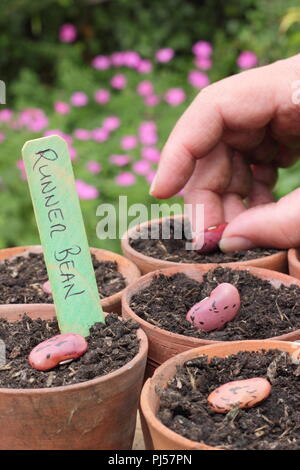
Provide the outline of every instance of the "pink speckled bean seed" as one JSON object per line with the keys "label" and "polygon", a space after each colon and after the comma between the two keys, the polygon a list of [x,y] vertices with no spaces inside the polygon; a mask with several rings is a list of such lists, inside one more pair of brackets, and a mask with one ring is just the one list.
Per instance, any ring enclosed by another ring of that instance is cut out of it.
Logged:
{"label": "pink speckled bean seed", "polygon": [[45,282],[42,286],[43,291],[47,294],[52,294],[52,290],[51,287],[50,282],[49,280]]}
{"label": "pink speckled bean seed", "polygon": [[197,328],[206,331],[219,330],[223,328],[226,323],[236,317],[240,307],[240,296],[236,287],[229,283],[221,283],[213,290],[209,296],[193,306],[188,312],[186,318],[191,323]]}
{"label": "pink speckled bean seed", "polygon": [[88,344],[84,337],[75,333],[65,333],[53,337],[40,343],[31,351],[28,359],[30,366],[38,370],[44,371],[49,370],[55,367],[60,363],[72,359],[76,359],[85,353],[88,348]]}
{"label": "pink speckled bean seed", "polygon": [[271,386],[267,379],[259,377],[249,379],[233,381],[222,385],[214,390],[208,397],[208,403],[212,410],[218,413],[225,413],[236,407],[243,408],[249,408],[254,406],[268,397],[271,392]]}
{"label": "pink speckled bean seed", "polygon": [[221,240],[223,232],[228,224],[227,223],[223,223],[215,226],[212,226],[208,228],[204,231],[204,241],[203,246],[199,249],[195,250],[201,253],[207,253],[212,252],[217,250],[219,241]]}

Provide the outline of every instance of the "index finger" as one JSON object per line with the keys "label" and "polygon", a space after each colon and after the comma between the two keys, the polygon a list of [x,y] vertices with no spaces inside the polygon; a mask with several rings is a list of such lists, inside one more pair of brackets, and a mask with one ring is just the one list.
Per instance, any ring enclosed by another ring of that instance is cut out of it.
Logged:
{"label": "index finger", "polygon": [[204,156],[212,150],[221,138],[223,127],[222,117],[217,109],[203,97],[200,93],[180,118],[170,135],[163,149],[156,178],[152,184],[150,192],[151,194],[161,198],[167,198],[175,194],[184,187],[193,172],[197,158]]}
{"label": "index finger", "polygon": [[278,93],[282,86],[280,78],[283,65],[278,63],[263,67],[238,74],[211,85],[202,91],[198,95],[178,121],[168,139],[162,152],[157,174],[150,191],[152,195],[161,198],[166,198],[175,194],[186,184],[194,170],[196,160],[208,154],[222,138],[224,130],[229,129],[238,133],[250,130],[260,130],[271,120],[276,110],[278,95],[284,100],[289,89],[287,85],[284,93]]}

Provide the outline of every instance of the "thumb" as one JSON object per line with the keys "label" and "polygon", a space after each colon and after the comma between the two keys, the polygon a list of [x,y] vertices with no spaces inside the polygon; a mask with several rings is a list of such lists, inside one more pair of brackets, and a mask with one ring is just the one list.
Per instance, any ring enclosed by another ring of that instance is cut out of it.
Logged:
{"label": "thumb", "polygon": [[224,231],[222,238],[219,244],[220,248],[223,252],[229,252],[250,249],[254,247],[283,248],[290,248],[300,246],[300,188],[299,188],[276,202],[260,205],[252,208],[240,214],[230,222]]}

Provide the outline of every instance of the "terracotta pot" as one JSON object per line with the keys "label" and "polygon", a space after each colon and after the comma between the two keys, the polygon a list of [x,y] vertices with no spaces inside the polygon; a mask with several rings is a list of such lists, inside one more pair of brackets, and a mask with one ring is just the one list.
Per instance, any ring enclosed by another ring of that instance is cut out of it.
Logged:
{"label": "terracotta pot", "polygon": [[[28,389],[18,389],[0,388],[0,450],[32,449],[37,450],[83,450],[92,449],[129,450],[132,446],[135,430],[137,409],[147,354],[147,339],[143,331],[139,328],[140,349],[138,354],[128,363],[119,369],[104,376],[77,384],[50,388]],[[27,305],[26,313],[33,318],[53,319],[52,312],[42,304],[38,313],[31,305]],[[1,316],[11,321],[19,319],[24,312],[23,306],[15,307],[14,315],[1,313]]]}
{"label": "terracotta pot", "polygon": [[0,251],[0,260],[2,260],[24,253],[30,247],[26,246],[17,246],[19,247],[14,247],[2,249]]}
{"label": "terracotta pot", "polygon": [[[123,235],[121,245],[123,254],[134,263],[135,263],[143,274],[159,269],[168,268],[168,267],[185,266],[189,268],[196,266],[209,266],[210,269],[216,266],[216,263],[207,263],[203,264],[195,263],[178,263],[162,260],[147,256],[137,251],[130,246],[129,240],[136,231],[140,231],[142,228],[147,226],[151,223],[158,223],[171,217],[166,217],[158,219],[154,219],[138,225],[129,230]],[[228,267],[234,267],[238,265],[258,267],[286,273],[288,272],[287,259],[287,251],[281,251],[272,255],[246,261],[241,261],[229,263],[225,263]],[[181,214],[170,218],[181,219]]]}
{"label": "terracotta pot", "polygon": [[142,390],[140,408],[149,430],[154,448],[156,450],[219,450],[218,448],[209,446],[202,442],[198,442],[187,439],[167,428],[156,416],[160,402],[159,397],[156,392],[157,389],[162,389],[166,387],[169,380],[174,377],[176,371],[176,367],[187,361],[195,358],[200,355],[207,355],[208,358],[219,357],[223,358],[229,355],[238,353],[240,351],[254,351],[276,349],[290,353],[299,348],[299,344],[288,342],[264,340],[252,340],[248,341],[240,341],[216,344],[193,349],[180,354],[170,359],[160,366],[155,372],[152,378],[148,379]]}
{"label": "terracotta pot", "polygon": [[288,258],[289,274],[294,277],[300,279],[300,248],[293,248],[288,251]]}
{"label": "terracotta pot", "polygon": [[[216,340],[201,339],[170,332],[160,328],[142,319],[130,308],[130,304],[132,296],[149,286],[154,276],[161,274],[168,276],[181,272],[185,274],[189,277],[199,282],[203,281],[203,275],[211,269],[210,265],[192,266],[194,267],[187,267],[183,266],[154,271],[143,276],[138,280],[130,285],[125,291],[122,298],[122,316],[125,318],[131,318],[138,322],[148,337],[149,345],[146,373],[146,377],[151,377],[155,369],[171,357],[176,355],[184,351],[201,346],[214,344],[221,342]],[[234,266],[234,269],[241,270],[246,270],[258,277],[264,280],[269,280],[276,288],[281,284],[288,286],[295,284],[300,287],[300,281],[288,275],[274,271],[253,267],[241,266]],[[283,341],[294,341],[300,339],[300,329],[269,339],[277,339]],[[226,263],[223,267],[229,267]],[[223,344],[228,342],[221,341]]]}
{"label": "terracotta pot", "polygon": [[[116,261],[118,265],[118,271],[122,274],[125,279],[127,287],[132,282],[138,279],[141,275],[139,269],[129,260],[123,256],[113,252],[106,250],[94,248],[91,248],[91,253],[95,255],[98,260],[105,261]],[[42,253],[42,247],[39,245],[34,245],[30,246],[16,247],[0,250],[0,260],[2,260],[14,257],[28,254],[28,252]],[[123,290],[101,300],[103,309],[107,312],[121,313],[121,299]],[[17,311],[19,306],[25,311],[28,304],[10,304],[8,305],[0,305],[0,316],[3,311],[15,312],[13,311],[17,305]],[[41,304],[36,304],[36,305],[38,310]],[[52,306],[53,312],[55,308]],[[35,304],[30,304],[34,306]]]}

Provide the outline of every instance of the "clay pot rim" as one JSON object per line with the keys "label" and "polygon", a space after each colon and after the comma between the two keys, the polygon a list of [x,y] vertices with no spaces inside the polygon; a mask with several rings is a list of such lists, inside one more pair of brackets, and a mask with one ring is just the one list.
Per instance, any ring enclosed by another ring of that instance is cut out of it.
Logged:
{"label": "clay pot rim", "polygon": [[[145,354],[147,358],[148,346],[148,339],[142,328],[137,328],[137,336],[140,341],[139,344],[139,351],[130,361],[118,369],[111,372],[105,375],[97,377],[93,379],[73,384],[46,388],[47,387],[39,388],[14,388],[0,387],[0,398],[2,394],[17,394],[15,395],[29,394],[33,395],[48,394],[60,392],[70,392],[75,391],[78,389],[82,389],[87,388],[96,384],[100,384],[127,373],[128,369],[134,368],[136,364],[138,364]],[[38,305],[44,305],[43,303]],[[29,314],[31,312],[25,312]],[[106,316],[108,314],[104,312]]]}
{"label": "clay pot rim", "polygon": [[[167,275],[171,275],[175,272],[183,272],[193,270],[203,272],[203,274],[218,267],[229,268],[242,271],[246,270],[260,278],[259,273],[268,275],[269,279],[277,279],[289,281],[288,285],[296,284],[300,288],[300,280],[287,274],[263,268],[241,265],[243,266],[229,266],[227,264],[219,264],[211,266],[210,264],[204,265],[192,265],[191,267],[183,266],[179,266],[160,269],[147,273],[127,287],[122,297],[122,315],[125,311],[126,314],[130,313],[130,317],[148,330],[152,330],[153,332],[157,332],[161,335],[168,337],[179,342],[185,341],[190,343],[190,349],[202,345],[212,345],[218,343],[227,344],[235,341],[213,340],[183,335],[178,333],[174,333],[154,325],[141,318],[131,309],[130,304],[131,297],[137,292],[140,284],[146,280],[149,281],[148,285],[153,277],[160,274]],[[239,340],[242,341],[254,341],[258,340],[262,341],[271,340],[292,341],[295,336],[300,337],[300,328],[287,333],[269,338],[252,340]]]}
{"label": "clay pot rim", "polygon": [[134,227],[131,228],[124,233],[121,239],[121,247],[124,254],[128,253],[131,258],[138,258],[142,262],[149,263],[156,261],[160,263],[163,269],[165,267],[175,267],[179,265],[188,267],[201,266],[206,266],[208,265],[212,267],[217,266],[221,264],[225,264],[228,266],[235,266],[241,264],[246,266],[250,265],[254,261],[259,262],[263,262],[264,259],[272,260],[278,258],[284,254],[287,250],[281,250],[277,253],[266,256],[263,256],[249,260],[232,262],[224,263],[180,263],[172,261],[168,261],[157,258],[151,257],[140,252],[131,247],[129,240],[132,234],[144,227],[153,223],[159,223],[164,220],[168,218],[178,219],[182,217],[182,213],[178,215],[161,217],[162,218],[151,219],[145,222],[138,224]]}
{"label": "clay pot rim", "polygon": [[[140,404],[142,412],[148,424],[150,422],[155,431],[160,434],[164,434],[169,441],[176,441],[180,449],[197,450],[225,450],[218,447],[211,446],[201,441],[194,441],[184,437],[169,428],[160,421],[153,410],[153,406],[150,406],[148,398],[149,394],[157,394],[155,387],[157,387],[156,378],[159,378],[163,374],[164,370],[168,368],[170,364],[178,365],[183,363],[187,360],[203,355],[207,349],[211,350],[220,348],[220,344],[202,346],[181,353],[167,360],[156,369],[152,377],[148,378],[141,391]],[[240,341],[236,341],[228,342],[228,346],[242,346],[237,350],[235,348],[235,355],[238,351],[242,351],[243,344],[253,345],[254,349],[246,349],[249,350],[263,350],[262,343],[274,343],[272,344],[266,344],[266,349],[283,349],[284,344],[288,344],[291,348],[294,343],[294,348],[299,349],[299,344],[290,341],[256,340],[242,340]],[[255,349],[255,345],[260,346],[259,349]],[[228,352],[227,356],[232,353]],[[191,351],[193,354],[191,357]]]}
{"label": "clay pot rim", "polygon": [[[110,296],[101,299],[99,296],[103,309],[108,308],[109,306],[121,301],[121,297],[128,286],[130,284],[134,281],[140,278],[141,273],[138,267],[130,260],[120,254],[107,250],[99,248],[90,247],[90,251],[97,257],[97,252],[101,257],[101,254],[108,257],[111,255],[111,261],[116,261],[119,269],[121,264],[128,268],[132,269],[133,277],[133,281],[130,279],[119,270],[118,270],[123,276],[125,280],[126,286],[121,290]],[[31,250],[37,253],[42,253],[43,251],[41,245],[29,245],[24,247],[24,252],[22,252],[5,259],[9,259],[22,256]],[[45,305],[43,304],[32,304],[4,304],[0,305],[0,311],[1,313],[1,308],[7,305],[21,305],[24,309],[28,305]],[[109,259],[104,259],[105,261]]]}

